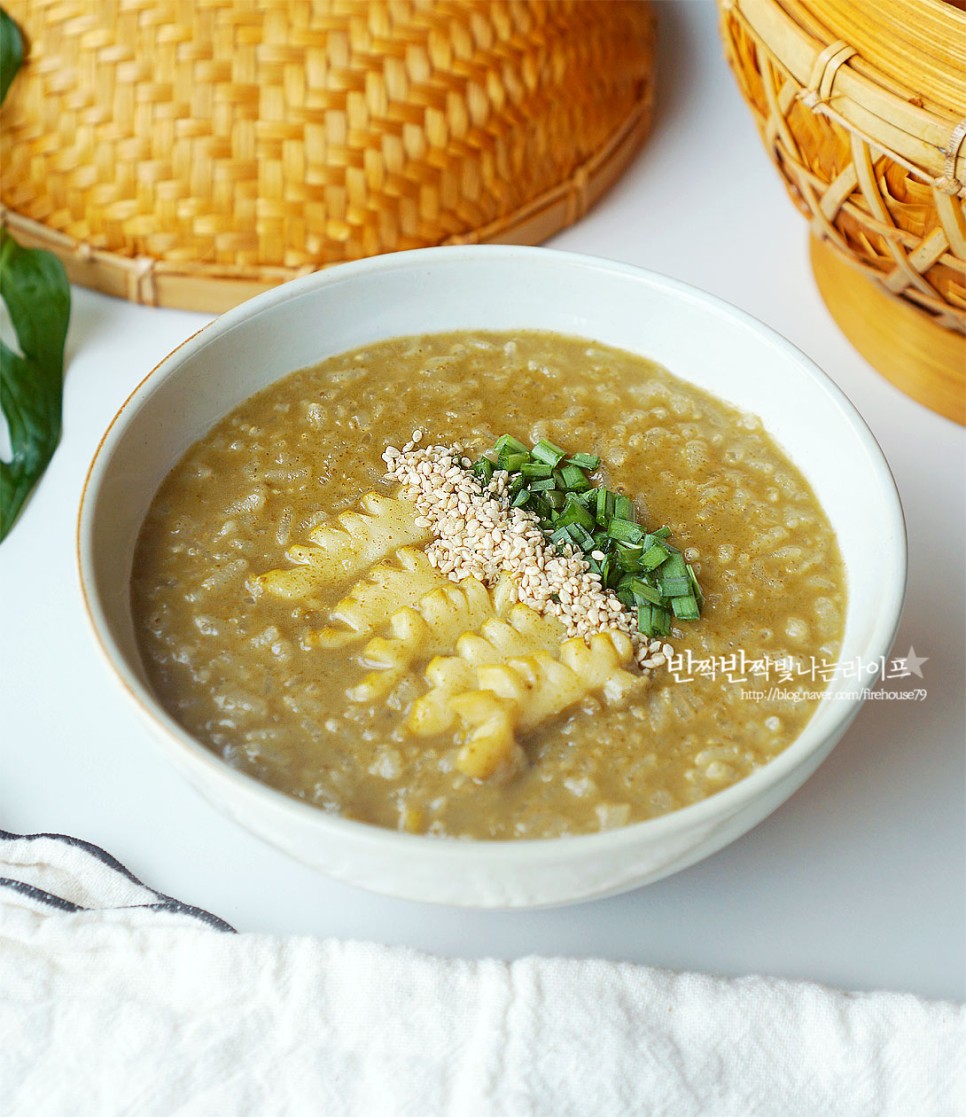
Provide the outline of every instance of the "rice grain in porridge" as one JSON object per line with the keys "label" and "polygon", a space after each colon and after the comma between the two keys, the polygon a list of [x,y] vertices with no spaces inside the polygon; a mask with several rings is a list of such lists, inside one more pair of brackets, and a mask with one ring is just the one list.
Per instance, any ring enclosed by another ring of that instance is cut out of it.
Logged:
{"label": "rice grain in porridge", "polygon": [[[637,356],[575,338],[536,332],[477,333],[396,338],[295,373],[239,406],[187,452],[160,488],[140,534],[132,580],[132,599],[142,655],[153,688],[175,718],[229,764],[310,804],[379,825],[459,838],[534,838],[592,831],[664,814],[727,787],[767,762],[796,738],[815,710],[813,664],[835,662],[841,642],[846,602],[844,569],[833,532],[806,481],[758,422]],[[393,493],[382,456],[388,446],[400,447],[418,428],[423,445],[459,443],[472,458],[505,432],[599,455],[603,482],[633,497],[647,526],[666,524],[700,577],[706,599],[702,619],[675,632],[672,663],[698,665],[689,673],[667,670],[671,647],[653,649],[648,680],[617,706],[593,694],[520,738],[527,766],[508,782],[477,781],[459,770],[459,735],[413,736],[406,717],[426,690],[424,657],[411,666],[386,696],[363,702],[347,696],[366,673],[359,644],[322,648],[315,637],[348,587],[344,582],[286,601],[253,591],[253,578],[290,564],[285,553],[356,505],[365,493]],[[797,665],[772,693],[740,668],[751,661]],[[766,692],[763,699],[743,697],[751,686]]]}

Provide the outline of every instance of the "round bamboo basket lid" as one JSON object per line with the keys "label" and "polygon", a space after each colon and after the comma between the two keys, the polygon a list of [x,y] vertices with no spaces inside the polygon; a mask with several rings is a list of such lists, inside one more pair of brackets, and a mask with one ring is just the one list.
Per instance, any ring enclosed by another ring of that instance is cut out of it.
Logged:
{"label": "round bamboo basket lid", "polygon": [[873,366],[920,402],[962,423],[966,387],[966,14],[958,0],[893,0],[882,6],[857,0],[718,0],[725,52],[768,151],[798,208],[808,217],[813,241],[812,261],[821,294],[837,323]]}
{"label": "round bamboo basket lid", "polygon": [[11,87],[0,117],[0,218],[22,243],[54,250],[73,281],[140,302],[219,312],[267,287],[340,261],[414,247],[473,242],[537,243],[578,219],[623,171],[651,127],[655,20],[651,5],[633,0],[265,0],[3,0],[29,42],[28,60]]}

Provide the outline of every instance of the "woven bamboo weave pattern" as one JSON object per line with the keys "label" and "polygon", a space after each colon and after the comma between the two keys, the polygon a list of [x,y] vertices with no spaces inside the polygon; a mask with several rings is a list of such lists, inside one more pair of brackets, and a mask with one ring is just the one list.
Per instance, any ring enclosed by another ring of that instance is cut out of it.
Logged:
{"label": "woven bamboo weave pattern", "polygon": [[966,325],[966,12],[942,0],[891,0],[886,6],[854,0],[718,0],[725,52],[765,143],[797,206],[809,218],[813,235],[846,258],[884,290],[907,301],[944,328],[962,333]]}
{"label": "woven bamboo weave pattern", "polygon": [[146,302],[232,302],[256,289],[328,264],[382,252],[437,244],[487,240],[534,242],[576,219],[626,164],[648,129],[652,104],[653,16],[649,5],[621,0],[197,0],[4,0],[30,42],[29,61],[13,86],[2,113],[3,150],[0,183],[5,221],[22,235],[53,247],[84,280]]}

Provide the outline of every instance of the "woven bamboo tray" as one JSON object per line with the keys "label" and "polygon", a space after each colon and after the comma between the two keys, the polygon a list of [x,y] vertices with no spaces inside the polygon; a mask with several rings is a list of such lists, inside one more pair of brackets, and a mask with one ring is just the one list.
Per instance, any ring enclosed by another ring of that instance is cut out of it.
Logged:
{"label": "woven bamboo tray", "polygon": [[11,88],[0,118],[0,217],[23,243],[50,248],[65,261],[71,280],[144,303],[218,312],[274,284],[337,262],[394,250],[471,242],[536,243],[578,219],[623,170],[649,130],[653,100],[654,20],[650,4],[627,0],[192,0],[3,0],[29,40],[29,60]]}
{"label": "woven bamboo tray", "polygon": [[792,199],[810,221],[813,266],[820,291],[836,321],[874,367],[919,401],[962,424],[966,417],[966,13],[948,0],[891,0],[885,5],[855,0],[718,0],[725,52],[768,151],[785,180]]}

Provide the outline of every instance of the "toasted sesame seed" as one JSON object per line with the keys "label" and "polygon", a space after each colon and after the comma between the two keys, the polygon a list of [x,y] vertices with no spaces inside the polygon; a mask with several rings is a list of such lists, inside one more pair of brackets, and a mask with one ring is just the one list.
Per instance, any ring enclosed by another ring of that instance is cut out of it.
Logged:
{"label": "toasted sesame seed", "polygon": [[[538,612],[559,616],[569,635],[588,639],[596,632],[616,629],[627,633],[635,648],[634,661],[646,674],[673,654],[671,645],[648,639],[638,632],[636,613],[625,608],[612,591],[602,588],[600,575],[588,570],[583,553],[571,546],[559,551],[543,536],[537,516],[522,509],[509,507],[505,495],[508,484],[507,471],[497,470],[486,485],[472,471],[470,459],[462,456],[462,446],[422,446],[423,431],[417,428],[402,451],[388,446],[383,456],[388,468],[387,478],[403,484],[403,495],[414,502],[419,513],[416,523],[431,530],[435,538],[425,550],[431,564],[456,582],[472,575],[492,587],[504,572],[514,578],[518,599]],[[595,549],[592,556],[602,562],[604,553]]]}

